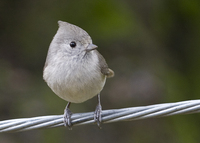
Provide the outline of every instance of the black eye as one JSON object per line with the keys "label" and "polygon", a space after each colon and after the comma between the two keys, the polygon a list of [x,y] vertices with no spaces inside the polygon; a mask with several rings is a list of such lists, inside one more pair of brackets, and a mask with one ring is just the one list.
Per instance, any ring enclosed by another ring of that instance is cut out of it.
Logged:
{"label": "black eye", "polygon": [[72,41],[70,44],[71,47],[74,48],[76,47],[76,42]]}

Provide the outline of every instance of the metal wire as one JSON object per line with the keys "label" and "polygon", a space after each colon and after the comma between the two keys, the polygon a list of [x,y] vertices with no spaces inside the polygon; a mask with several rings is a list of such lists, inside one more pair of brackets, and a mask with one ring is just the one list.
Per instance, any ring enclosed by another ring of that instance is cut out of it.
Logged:
{"label": "metal wire", "polygon": [[[179,114],[183,114],[196,113],[200,112],[200,100],[188,100],[190,101],[185,101],[173,103],[168,103],[153,105],[137,107],[125,108],[121,109],[103,110],[102,113],[102,121],[103,123],[107,123],[123,121],[127,121],[143,119],[148,118],[162,117],[174,115]],[[44,116],[28,118],[14,119],[2,121],[0,121],[0,132],[15,132],[31,130],[35,129],[48,128],[63,126],[64,126],[63,119],[63,115],[53,115],[51,116]],[[77,113],[72,115],[72,122],[73,126],[88,124],[95,123],[94,120],[94,112],[89,112],[87,113]]]}

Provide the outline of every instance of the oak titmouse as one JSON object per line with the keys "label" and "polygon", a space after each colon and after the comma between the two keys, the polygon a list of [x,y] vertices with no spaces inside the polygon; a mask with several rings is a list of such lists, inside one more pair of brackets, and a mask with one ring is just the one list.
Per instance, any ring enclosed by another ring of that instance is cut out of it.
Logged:
{"label": "oak titmouse", "polygon": [[58,30],[51,43],[48,52],[44,68],[43,75],[44,80],[46,81],[48,85],[53,91],[56,94],[61,98],[69,102],[68,103],[64,111],[64,125],[71,128],[72,124],[71,121],[71,117],[72,113],[69,109],[70,103],[80,103],[85,101],[97,95],[98,97],[98,103],[94,115],[94,119],[100,127],[101,118],[101,114],[102,108],[100,102],[100,93],[104,86],[107,77],[113,77],[114,73],[108,66],[105,60],[101,54],[96,50],[97,46],[92,43],[92,40],[88,33],[79,27],[63,21],[58,21],[59,26]]}

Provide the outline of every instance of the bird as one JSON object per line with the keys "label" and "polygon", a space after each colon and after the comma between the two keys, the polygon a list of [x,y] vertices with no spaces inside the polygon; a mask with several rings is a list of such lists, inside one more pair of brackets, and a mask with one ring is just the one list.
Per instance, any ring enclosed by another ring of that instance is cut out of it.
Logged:
{"label": "bird", "polygon": [[68,102],[65,108],[64,113],[64,125],[71,129],[72,125],[71,119],[72,113],[69,108],[70,108],[71,103],[81,103],[87,101],[97,95],[98,102],[94,114],[94,120],[100,128],[100,126],[102,119],[101,115],[102,113],[102,108],[100,100],[100,93],[105,85],[106,79],[114,76],[114,71],[109,68],[104,58],[97,50],[98,46],[92,43],[92,39],[86,31],[79,27],[70,23],[58,20],[59,27],[54,37],[50,44],[47,55],[43,71],[43,78],[52,91],[61,98]]}

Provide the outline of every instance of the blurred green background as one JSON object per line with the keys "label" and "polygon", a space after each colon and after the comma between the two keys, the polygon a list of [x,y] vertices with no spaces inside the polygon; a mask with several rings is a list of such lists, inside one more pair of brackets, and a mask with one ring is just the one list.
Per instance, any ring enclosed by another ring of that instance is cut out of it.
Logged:
{"label": "blurred green background", "polygon": [[[153,104],[169,102],[174,102],[199,98],[200,92],[200,0],[194,0],[187,1],[181,0],[154,0],[150,1],[142,0],[103,0],[99,1],[95,0],[53,0],[49,1],[45,0],[17,0],[0,0],[0,51],[0,120],[47,115],[56,115],[62,114],[67,102],[61,99],[54,94],[42,79],[42,72],[48,48],[50,43],[58,28],[57,21],[62,20],[77,25],[87,31],[93,39],[94,44],[99,45],[98,49],[107,61],[109,67],[115,71],[115,78],[108,79],[105,87],[101,94],[101,98],[103,109],[122,108],[136,106],[143,106]],[[73,127],[72,132],[63,127],[58,128],[37,130],[18,133],[0,133],[0,142],[7,143],[50,143],[79,142],[86,143],[90,142],[101,143],[113,142],[118,143],[124,142],[129,143],[137,142],[142,143],[150,142],[175,143],[200,143],[200,114],[193,114],[191,115],[180,115],[169,117],[143,120],[128,122],[122,122],[107,124],[103,124],[100,131],[96,125],[88,125]],[[97,103],[95,98],[80,104],[72,104],[71,108],[72,112],[83,112],[94,111]]]}

